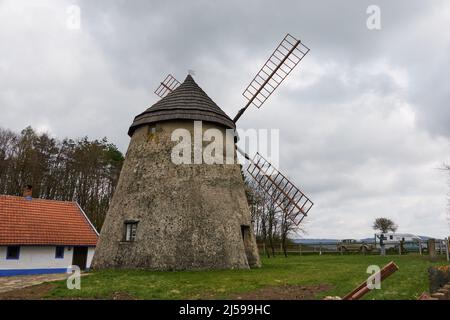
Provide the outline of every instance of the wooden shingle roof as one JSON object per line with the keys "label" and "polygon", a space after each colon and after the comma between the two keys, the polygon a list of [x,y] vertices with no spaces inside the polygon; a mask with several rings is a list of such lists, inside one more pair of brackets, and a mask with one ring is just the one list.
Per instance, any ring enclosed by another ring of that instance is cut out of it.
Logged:
{"label": "wooden shingle roof", "polygon": [[235,129],[235,124],[226,114],[198,85],[189,74],[180,86],[142,113],[135,117],[134,121],[127,133],[131,136],[136,129],[141,126],[162,121],[173,120],[198,120],[211,122],[227,128]]}
{"label": "wooden shingle roof", "polygon": [[23,197],[0,195],[0,245],[52,245],[75,246],[95,246],[99,235],[76,202],[48,200],[33,198],[29,200]]}

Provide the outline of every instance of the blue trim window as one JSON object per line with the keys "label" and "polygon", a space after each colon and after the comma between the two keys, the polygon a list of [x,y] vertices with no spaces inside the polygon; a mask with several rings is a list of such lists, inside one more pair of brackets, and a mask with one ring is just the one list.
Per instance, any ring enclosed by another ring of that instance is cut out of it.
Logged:
{"label": "blue trim window", "polygon": [[6,259],[11,260],[19,260],[20,254],[20,246],[8,246],[7,248]]}
{"label": "blue trim window", "polygon": [[58,259],[63,259],[64,257],[64,253],[65,247],[63,246],[56,246],[55,253],[55,258]]}

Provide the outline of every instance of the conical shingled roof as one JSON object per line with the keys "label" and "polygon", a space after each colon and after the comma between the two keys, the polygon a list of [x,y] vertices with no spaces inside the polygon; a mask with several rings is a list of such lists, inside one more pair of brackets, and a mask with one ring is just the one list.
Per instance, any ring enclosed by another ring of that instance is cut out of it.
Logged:
{"label": "conical shingled roof", "polygon": [[173,120],[197,120],[206,121],[218,124],[227,128],[235,129],[235,124],[217,104],[201,89],[189,74],[180,86],[142,113],[135,117],[134,121],[127,133],[131,136],[136,129],[141,126],[162,121]]}

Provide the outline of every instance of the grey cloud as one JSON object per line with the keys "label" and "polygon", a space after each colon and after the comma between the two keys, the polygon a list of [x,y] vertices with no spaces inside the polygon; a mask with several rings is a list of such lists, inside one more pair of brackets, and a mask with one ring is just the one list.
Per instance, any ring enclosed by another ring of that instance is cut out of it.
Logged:
{"label": "grey cloud", "polygon": [[[280,167],[312,197],[316,204],[311,212],[307,228],[311,237],[360,237],[369,235],[371,220],[378,215],[392,216],[399,223],[402,231],[441,236],[448,235],[448,225],[444,218],[446,211],[447,180],[444,174],[434,168],[450,157],[450,116],[449,111],[450,38],[443,32],[450,5],[445,1],[331,1],[240,1],[86,1],[40,1],[40,10],[34,10],[26,1],[1,1],[0,9],[0,126],[18,130],[28,125],[49,130],[57,136],[75,136],[108,137],[125,152],[129,139],[126,133],[133,117],[158,100],[152,91],[168,72],[183,80],[188,69],[197,70],[195,81],[232,117],[244,102],[242,91],[286,32],[299,36],[312,51],[261,109],[250,108],[239,123],[240,128],[280,128]],[[81,7],[82,28],[79,32],[65,29],[65,8],[74,2]],[[381,7],[382,30],[372,32],[366,28],[366,7],[375,3]]]}

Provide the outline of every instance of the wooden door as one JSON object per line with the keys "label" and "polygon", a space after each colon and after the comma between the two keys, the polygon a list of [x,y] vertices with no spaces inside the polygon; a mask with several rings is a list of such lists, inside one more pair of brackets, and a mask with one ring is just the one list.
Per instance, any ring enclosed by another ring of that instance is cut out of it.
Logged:
{"label": "wooden door", "polygon": [[87,261],[88,247],[74,247],[73,258],[72,265],[77,265],[81,270],[85,270],[86,268]]}

